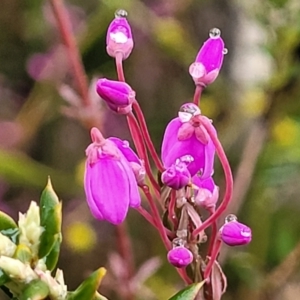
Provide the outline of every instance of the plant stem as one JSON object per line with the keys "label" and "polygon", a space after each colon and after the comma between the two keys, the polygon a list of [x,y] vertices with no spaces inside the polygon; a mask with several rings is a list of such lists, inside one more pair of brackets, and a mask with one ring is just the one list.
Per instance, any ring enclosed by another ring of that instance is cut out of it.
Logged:
{"label": "plant stem", "polygon": [[120,81],[125,82],[125,77],[123,67],[123,54],[121,52],[117,52],[116,55],[115,60],[117,72],[119,82]]}
{"label": "plant stem", "polygon": [[204,89],[204,87],[199,85],[196,85],[195,91],[194,94],[193,103],[197,105],[198,106],[200,106],[200,100],[202,93],[202,92]]}
{"label": "plant stem", "polygon": [[69,59],[74,73],[74,78],[76,82],[77,88],[78,86],[78,91],[81,96],[83,106],[87,107],[91,105],[91,102],[89,97],[88,86],[86,76],[81,58],[76,42],[75,38],[73,34],[70,20],[69,15],[63,3],[63,0],[50,0],[51,5],[56,19],[58,24],[58,26],[63,42],[66,47],[68,54]]}
{"label": "plant stem", "polygon": [[138,102],[135,100],[133,103],[133,107],[140,125],[142,134],[144,138],[146,145],[147,146],[155,164],[158,170],[162,172],[164,169],[164,168],[158,155],[155,149],[148,130],[145,120],[144,116]]}
{"label": "plant stem", "polygon": [[233,181],[231,169],[227,158],[223,148],[218,138],[214,133],[214,129],[210,121],[205,117],[200,117],[200,121],[207,131],[216,148],[216,152],[219,158],[223,168],[225,177],[226,185],[225,192],[222,203],[220,205],[216,210],[215,213],[205,220],[201,226],[194,230],[192,234],[194,238],[202,231],[204,230],[219,218],[226,209],[231,199],[233,190]]}
{"label": "plant stem", "polygon": [[216,260],[221,248],[222,243],[220,239],[216,238],[215,239],[213,242],[214,246],[213,247],[211,256],[209,261],[205,269],[204,274],[204,279],[207,280],[210,275],[213,265]]}

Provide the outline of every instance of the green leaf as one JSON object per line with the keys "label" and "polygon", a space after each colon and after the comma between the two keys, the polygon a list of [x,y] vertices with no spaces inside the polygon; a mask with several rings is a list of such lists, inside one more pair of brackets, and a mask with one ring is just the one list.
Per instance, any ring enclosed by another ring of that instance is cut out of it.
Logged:
{"label": "green leaf", "polygon": [[60,250],[61,240],[62,242],[61,234],[57,234],[56,237],[56,239],[51,250],[47,256],[45,258],[45,263],[47,267],[48,270],[52,271],[55,267],[58,261]]}
{"label": "green leaf", "polygon": [[19,297],[19,300],[29,300],[27,299],[34,300],[41,300],[46,298],[49,294],[49,289],[46,283],[38,279],[31,281],[24,289]]}
{"label": "green leaf", "polygon": [[[70,300],[83,300],[81,299],[88,300],[101,299],[105,300],[105,298],[97,293],[97,290],[102,280],[106,273],[106,270],[103,268],[99,268],[99,269],[90,275],[77,289],[77,290],[69,294],[67,299]],[[100,295],[103,298],[99,298]]]}
{"label": "green leaf", "polygon": [[40,203],[40,211],[41,225],[44,229],[40,239],[40,243],[39,256],[41,258],[46,256],[51,251],[55,244],[57,240],[57,235],[61,235],[62,210],[62,205],[52,187],[51,181],[49,177],[48,182],[46,187],[42,193]]}
{"label": "green leaf", "polygon": [[17,228],[17,225],[13,219],[8,215],[1,211],[0,212],[0,231],[13,228]]}
{"label": "green leaf", "polygon": [[4,235],[8,237],[15,243],[17,243],[18,239],[19,231],[18,227],[14,220],[8,215],[1,211],[0,212],[0,232]]}
{"label": "green leaf", "polygon": [[30,249],[26,245],[20,244],[19,244],[16,249],[15,254],[14,252],[13,258],[17,259],[24,263],[27,263],[31,261],[32,257],[32,253]]}
{"label": "green leaf", "polygon": [[204,285],[205,281],[201,281],[203,282],[193,284],[188,286],[174,295],[168,300],[187,300],[187,299],[191,300],[195,299],[195,298],[202,287]]}
{"label": "green leaf", "polygon": [[8,277],[5,273],[4,273],[2,269],[0,269],[0,286],[1,286],[8,282],[9,281],[10,281],[9,275]]}

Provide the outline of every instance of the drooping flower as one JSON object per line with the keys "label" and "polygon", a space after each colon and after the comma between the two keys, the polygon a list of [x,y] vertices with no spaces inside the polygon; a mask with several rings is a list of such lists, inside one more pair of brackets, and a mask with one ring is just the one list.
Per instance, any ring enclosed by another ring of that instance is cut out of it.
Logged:
{"label": "drooping flower", "polygon": [[219,187],[215,185],[213,178],[211,177],[204,179],[197,175],[196,175],[192,178],[192,182],[195,188],[195,194],[194,198],[195,204],[203,207],[207,209],[211,208],[215,206],[218,200],[219,196]]}
{"label": "drooping flower", "polygon": [[112,110],[118,113],[122,114],[126,114],[132,110],[132,103],[135,98],[135,93],[132,89],[127,83],[119,81],[110,80],[104,78],[97,80],[96,90],[98,94],[107,104]]}
{"label": "drooping flower", "polygon": [[121,140],[121,139],[114,137],[110,137],[112,138],[107,138],[116,144],[118,148],[122,153],[129,163],[132,169],[138,184],[143,184],[145,179],[146,173],[144,166],[144,163],[129,146],[129,142],[125,140]]}
{"label": "drooping flower", "polygon": [[193,260],[193,256],[190,250],[183,246],[177,246],[170,250],[167,255],[167,258],[170,264],[171,264],[177,268],[183,268],[190,264]]}
{"label": "drooping flower", "polygon": [[163,183],[173,189],[178,190],[186,186],[189,182],[191,178],[191,176],[187,168],[187,164],[179,159],[162,173],[161,179]]}
{"label": "drooping flower", "polygon": [[[180,110],[179,117],[175,118],[168,124],[164,134],[161,151],[161,155],[164,166],[166,169],[172,166],[178,159],[186,162],[188,170],[193,178],[195,174],[200,172],[202,178],[207,178],[211,176],[213,172],[214,157],[215,151],[215,147],[213,143],[205,129],[196,118],[200,113],[199,108],[198,111],[192,110],[189,120],[186,115],[183,118]],[[181,106],[184,107],[188,106],[191,108],[196,105],[192,103],[188,103]],[[207,117],[201,116],[202,119]]]}
{"label": "drooping flower", "polygon": [[190,65],[189,72],[193,79],[196,85],[200,85],[205,86],[212,83],[217,77],[221,68],[223,61],[224,54],[226,54],[227,50],[225,47],[223,39],[221,37],[221,31],[217,28],[210,29],[209,38],[203,45],[199,51],[195,60],[195,62]]}
{"label": "drooping flower", "polygon": [[126,18],[127,17],[127,13],[124,9],[120,9],[116,11],[114,20],[110,24],[107,31],[106,42],[107,47],[106,48],[108,54],[112,57],[116,57],[117,53],[122,53],[122,59],[125,60],[130,54],[132,50],[134,45],[132,35],[131,28]]}
{"label": "drooping flower", "polygon": [[119,224],[124,221],[129,207],[139,207],[141,201],[135,176],[129,162],[119,148],[118,144],[112,139],[104,139],[98,128],[92,128],[91,131],[92,144],[89,145],[86,150],[87,159],[86,164],[84,186],[88,204],[94,217],[100,220],[105,220],[113,224]]}
{"label": "drooping flower", "polygon": [[238,222],[236,216],[232,215],[230,215],[226,217],[226,219],[225,224],[220,228],[219,232],[221,240],[226,244],[230,246],[234,246],[245,245],[251,242],[252,237],[252,233],[250,228],[242,223]]}

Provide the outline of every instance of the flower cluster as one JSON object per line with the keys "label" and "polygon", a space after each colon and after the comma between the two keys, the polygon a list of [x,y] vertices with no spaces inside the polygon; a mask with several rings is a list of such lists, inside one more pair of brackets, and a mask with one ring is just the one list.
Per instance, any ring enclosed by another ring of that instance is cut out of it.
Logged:
{"label": "flower cluster", "polygon": [[[97,128],[92,128],[91,133],[92,144],[86,149],[87,159],[85,177],[85,188],[87,200],[92,213],[98,220],[105,220],[113,224],[119,224],[124,221],[129,207],[133,207],[147,219],[158,231],[168,251],[167,260],[178,269],[185,281],[190,281],[183,268],[194,262],[193,278],[208,278],[215,263],[222,243],[232,246],[248,244],[251,239],[251,231],[249,227],[238,222],[232,214],[227,217],[223,226],[217,231],[217,221],[223,213],[231,199],[233,182],[229,164],[211,120],[202,114],[199,107],[201,95],[204,88],[215,81],[221,69],[224,56],[227,52],[219,29],[214,28],[210,31],[208,40],[204,42],[188,71],[195,83],[195,92],[193,101],[183,104],[178,111],[178,116],[171,120],[166,127],[163,138],[160,157],[156,152],[151,140],[144,117],[134,91],[125,80],[122,63],[130,54],[134,45],[132,31],[127,20],[127,13],[123,10],[118,10],[108,28],[106,41],[108,54],[115,58],[118,80],[99,79],[97,83],[97,93],[107,104],[108,108],[116,113],[125,115],[134,144],[136,153],[130,147],[128,143],[115,137],[105,139]],[[215,154],[219,157],[224,170],[226,185],[223,200],[218,204],[219,188],[213,179]],[[208,227],[212,228],[206,257],[201,258],[199,249],[208,239],[205,231]],[[139,189],[146,197],[150,205],[150,212],[142,207]],[[149,157],[156,166],[159,176],[153,174]],[[201,215],[209,215],[205,220]],[[163,212],[159,211],[162,207],[166,208]],[[159,218],[162,212],[164,218]]]}

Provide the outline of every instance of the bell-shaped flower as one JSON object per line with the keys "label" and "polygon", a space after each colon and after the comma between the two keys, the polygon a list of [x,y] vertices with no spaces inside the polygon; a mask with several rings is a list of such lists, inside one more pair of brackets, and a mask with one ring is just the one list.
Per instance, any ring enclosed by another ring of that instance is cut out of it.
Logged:
{"label": "bell-shaped flower", "polygon": [[192,178],[192,182],[195,190],[195,194],[194,198],[195,204],[203,207],[207,209],[209,209],[215,206],[218,200],[219,196],[219,187],[215,185],[213,178],[211,177],[204,179],[197,175],[196,175]]}
{"label": "bell-shaped flower", "polygon": [[108,139],[116,144],[118,148],[122,153],[129,163],[132,169],[136,179],[137,183],[142,185],[144,183],[146,175],[145,166],[144,168],[144,163],[130,147],[128,141],[119,139],[120,138],[113,137],[109,138]]}
{"label": "bell-shaped flower", "polygon": [[132,110],[132,103],[135,98],[135,93],[132,89],[127,83],[119,81],[110,80],[103,78],[97,81],[96,90],[98,94],[108,105],[112,110],[120,114],[126,114]]}
{"label": "bell-shaped flower", "polygon": [[91,132],[92,144],[89,145],[86,150],[87,159],[86,164],[84,186],[88,204],[94,217],[100,220],[105,220],[113,224],[119,224],[124,221],[129,207],[139,207],[141,201],[135,176],[129,162],[119,148],[118,143],[115,143],[113,139],[104,139],[100,132],[97,128],[92,128]]}
{"label": "bell-shaped flower", "polygon": [[221,240],[226,244],[230,246],[235,246],[244,245],[249,244],[252,238],[252,234],[251,229],[247,226],[237,221],[237,219],[234,215],[230,215],[226,217],[226,219],[225,224],[220,228],[219,233]]}
{"label": "bell-shaped flower", "polygon": [[193,256],[190,250],[189,250],[183,246],[177,246],[170,250],[167,255],[167,258],[170,264],[171,264],[177,268],[183,268],[189,265],[193,260]]}
{"label": "bell-shaped flower", "polygon": [[112,57],[116,57],[117,53],[122,53],[122,59],[125,60],[129,56],[132,51],[134,45],[131,28],[126,18],[127,17],[127,13],[124,9],[120,9],[116,11],[114,20],[110,24],[107,31],[106,42],[106,49],[108,54]]}
{"label": "bell-shaped flower", "polygon": [[212,83],[217,77],[221,68],[223,61],[224,54],[226,54],[227,50],[225,47],[223,39],[221,37],[221,31],[216,28],[211,29],[209,34],[209,38],[203,45],[199,51],[196,58],[195,62],[191,64],[189,68],[189,72],[193,79],[196,85],[200,85],[205,86]]}
{"label": "bell-shaped flower", "polygon": [[191,179],[191,176],[187,168],[187,164],[179,159],[172,165],[168,168],[162,173],[161,178],[162,182],[167,186],[173,189],[178,190],[184,187],[188,184]]}
{"label": "bell-shaped flower", "polygon": [[[198,115],[192,115],[189,121],[186,121],[186,115],[183,122],[180,116],[170,121],[166,128],[163,139],[161,153],[162,161],[166,169],[172,166],[178,160],[185,161],[189,172],[192,177],[200,172],[202,178],[206,178],[212,175],[213,171],[215,147],[206,130],[195,118]],[[201,116],[202,119],[207,117]]]}

